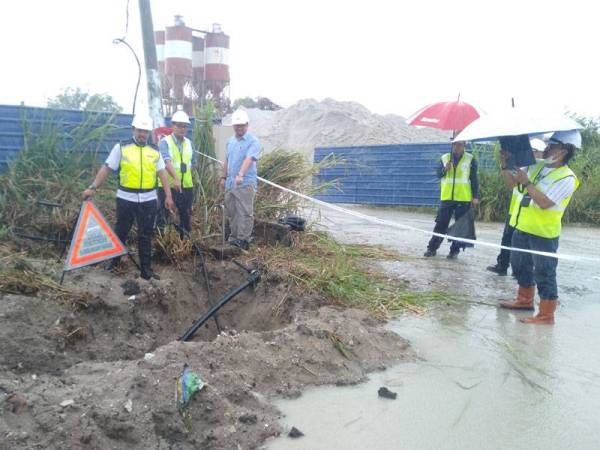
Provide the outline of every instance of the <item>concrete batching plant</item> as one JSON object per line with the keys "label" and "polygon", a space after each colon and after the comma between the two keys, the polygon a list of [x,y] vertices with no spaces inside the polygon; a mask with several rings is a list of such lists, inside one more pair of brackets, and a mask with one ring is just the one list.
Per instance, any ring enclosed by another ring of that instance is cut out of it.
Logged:
{"label": "concrete batching plant", "polygon": [[167,26],[165,30],[155,31],[155,40],[162,90],[163,103],[166,115],[171,115],[180,104],[187,113],[192,114],[193,104],[202,104],[208,99],[212,99],[219,111],[226,111],[229,107],[229,86],[230,82],[229,63],[229,36],[223,33],[220,25],[214,24],[211,31],[198,30],[186,26],[181,16],[175,16],[174,26]]}

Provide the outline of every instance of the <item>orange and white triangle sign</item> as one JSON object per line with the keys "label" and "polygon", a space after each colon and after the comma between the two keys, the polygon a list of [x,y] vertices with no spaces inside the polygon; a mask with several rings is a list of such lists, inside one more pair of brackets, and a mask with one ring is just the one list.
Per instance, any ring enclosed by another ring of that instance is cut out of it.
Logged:
{"label": "orange and white triangle sign", "polygon": [[129,253],[127,249],[109,225],[104,217],[91,201],[84,201],[77,222],[65,264],[64,271],[72,270],[96,263]]}

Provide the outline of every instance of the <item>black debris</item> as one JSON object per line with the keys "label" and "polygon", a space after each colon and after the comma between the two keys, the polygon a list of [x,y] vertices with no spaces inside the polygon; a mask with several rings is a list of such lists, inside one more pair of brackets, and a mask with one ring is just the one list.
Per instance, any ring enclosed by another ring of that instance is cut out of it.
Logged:
{"label": "black debris", "polygon": [[293,438],[298,438],[304,436],[304,433],[299,430],[295,427],[292,427],[289,433],[288,432],[288,437]]}
{"label": "black debris", "polygon": [[389,399],[393,399],[395,400],[397,396],[397,393],[391,391],[385,387],[381,387],[378,391],[378,395],[381,397]]}

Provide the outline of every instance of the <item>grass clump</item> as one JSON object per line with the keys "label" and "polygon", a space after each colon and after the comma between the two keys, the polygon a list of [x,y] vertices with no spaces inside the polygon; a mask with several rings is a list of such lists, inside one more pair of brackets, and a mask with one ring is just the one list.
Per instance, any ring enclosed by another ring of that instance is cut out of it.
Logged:
{"label": "grass clump", "polygon": [[411,292],[402,281],[387,277],[380,272],[367,266],[364,260],[392,260],[401,257],[396,252],[380,248],[361,245],[342,245],[326,234],[318,232],[310,231],[302,235],[301,239],[297,239],[292,247],[278,247],[263,256],[267,271],[275,271],[293,280],[300,286],[334,301],[349,306],[365,308],[378,315],[386,317],[405,310],[422,313],[426,304],[432,301],[448,300],[448,296],[440,292]]}
{"label": "grass clump", "polygon": [[[115,130],[112,120],[114,116],[89,113],[81,124],[73,125],[65,124],[49,112],[46,118],[35,125],[23,118],[24,145],[16,160],[11,163],[6,172],[0,174],[0,230],[24,230],[26,234],[39,235],[49,235],[51,230],[56,238],[65,239],[81,204],[81,193],[93,178],[98,167],[97,154],[106,136]],[[63,208],[51,208],[37,204],[38,200],[60,204]]]}

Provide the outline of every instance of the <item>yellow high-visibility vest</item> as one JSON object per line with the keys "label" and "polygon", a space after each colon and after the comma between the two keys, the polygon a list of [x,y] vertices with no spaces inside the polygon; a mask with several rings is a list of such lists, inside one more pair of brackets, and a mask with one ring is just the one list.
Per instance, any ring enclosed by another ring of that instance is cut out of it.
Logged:
{"label": "yellow high-visibility vest", "polygon": [[156,188],[157,170],[157,163],[160,157],[158,149],[150,144],[140,146],[132,140],[121,144],[121,155],[119,175],[119,184],[121,189],[130,192],[139,192],[150,191]]}
{"label": "yellow high-visibility vest", "polygon": [[[464,152],[456,166],[444,174],[440,181],[440,197],[442,201],[450,200],[467,202],[472,200],[472,194],[470,181],[471,163],[473,158],[472,154]],[[444,166],[452,159],[452,153],[445,153],[441,159]]]}
{"label": "yellow high-visibility vest", "polygon": [[[556,238],[560,236],[562,226],[561,221],[564,212],[570,201],[574,192],[579,186],[579,181],[576,176],[568,166],[562,166],[555,169],[543,177],[539,176],[545,164],[541,162],[529,168],[528,173],[529,178],[539,191],[545,194],[553,184],[562,179],[569,177],[575,177],[575,189],[572,194],[550,208],[544,209],[538,206],[527,194],[526,189],[518,193],[511,220],[510,225],[521,231],[540,237],[551,239]],[[527,197],[529,201],[522,201]]]}
{"label": "yellow high-visibility vest", "polygon": [[[175,141],[176,137],[172,134],[164,138],[168,145],[171,158],[171,162],[179,179],[182,181],[182,187],[187,188],[193,187],[193,183],[191,167],[193,152],[191,143],[189,139],[184,137],[181,152]],[[182,177],[181,166],[182,161],[186,166],[186,171]],[[173,179],[169,174],[169,181],[171,188],[173,185]],[[162,182],[159,179],[159,186],[162,186]]]}

